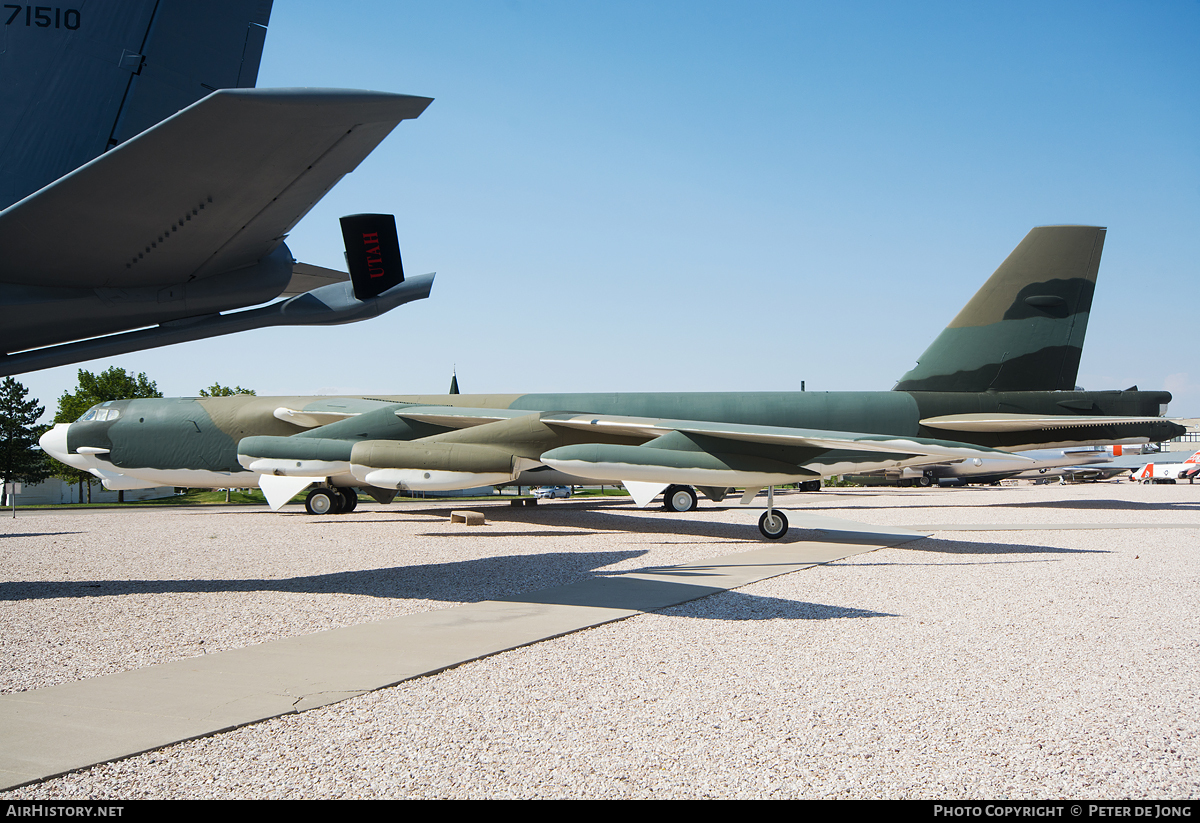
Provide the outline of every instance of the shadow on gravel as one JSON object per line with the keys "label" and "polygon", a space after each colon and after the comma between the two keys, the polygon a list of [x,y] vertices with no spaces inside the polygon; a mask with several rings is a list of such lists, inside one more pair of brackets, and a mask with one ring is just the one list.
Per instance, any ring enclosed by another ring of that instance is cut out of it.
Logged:
{"label": "shadow on gravel", "polygon": [[735,591],[728,591],[718,596],[694,601],[663,610],[662,615],[728,621],[781,620],[816,620],[895,617],[899,615],[839,606],[750,595]]}
{"label": "shadow on gravel", "polygon": [[1035,508],[1093,510],[1171,511],[1200,511],[1200,501],[1164,502],[1140,502],[1142,501],[1082,499],[1078,500],[1056,500],[1037,502],[1021,502],[980,504],[980,508],[1000,507],[1005,508]]}
{"label": "shadow on gravel", "polygon": [[991,543],[931,538],[922,538],[897,547],[907,550],[966,555],[1057,554],[1107,554],[1112,552],[1105,550],[1091,550],[1009,543]]}
{"label": "shadow on gravel", "polygon": [[0,602],[60,598],[78,598],[146,594],[275,591],[308,594],[351,594],[385,598],[469,602],[507,597],[528,591],[531,584],[543,587],[560,586],[592,576],[596,569],[646,554],[634,550],[628,551],[535,554],[492,557],[459,562],[374,569],[281,579],[58,581],[0,582]]}
{"label": "shadow on gravel", "polygon": [[67,532],[46,532],[24,533],[12,533],[0,534],[0,538],[38,537],[81,534],[81,532],[69,531]]}
{"label": "shadow on gravel", "polygon": [[[692,513],[673,513],[661,508],[624,512],[607,503],[599,510],[589,503],[558,503],[533,507],[513,507],[495,504],[431,509],[411,509],[401,512],[374,510],[369,520],[363,519],[358,522],[411,522],[417,518],[448,524],[450,513],[461,508],[483,512],[488,522],[483,526],[455,525],[451,531],[421,532],[421,536],[454,539],[460,537],[500,537],[515,536],[532,537],[581,536],[591,532],[599,534],[656,534],[681,538],[707,538],[742,544],[773,545],[760,535],[757,526],[758,510],[719,506],[700,506],[700,512],[749,512],[754,516],[751,523],[697,521]],[[805,528],[802,523],[806,510],[781,508],[794,519],[788,535],[774,545],[815,541],[856,544],[868,544],[913,539],[908,531],[893,533],[886,527],[875,528],[865,523],[862,531],[817,528]],[[343,517],[311,516],[315,524],[333,526],[355,522],[356,514]],[[523,530],[499,529],[500,525],[509,527],[519,525],[531,527]],[[632,509],[632,505],[627,499],[623,505]]]}

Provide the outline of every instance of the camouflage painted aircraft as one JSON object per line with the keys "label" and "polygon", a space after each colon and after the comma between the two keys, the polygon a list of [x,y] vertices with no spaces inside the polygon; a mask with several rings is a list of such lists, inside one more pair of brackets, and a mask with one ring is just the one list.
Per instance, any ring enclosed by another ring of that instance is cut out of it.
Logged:
{"label": "camouflage painted aircraft", "polygon": [[41,442],[53,457],[101,477],[108,488],[159,485],[206,487],[259,485],[275,509],[314,482],[306,504],[311,513],[347,512],[358,503],[357,488],[386,503],[400,490],[447,490],[511,484],[623,483],[640,507],[664,492],[666,508],[683,512],[697,506],[694,487],[718,502],[734,487],[746,490],[744,504],[766,487],[768,504],[758,526],[766,538],[781,538],[788,529],[786,514],[774,508],[772,486],[963,458],[1011,457],[1017,450],[1167,440],[1185,429],[1161,417],[1172,395],[1164,391],[1074,391],[1105,229],[1063,225],[1032,230],[892,391],[864,392],[567,394],[136,399],[101,403],[72,424],[59,424]]}
{"label": "camouflage painted aircraft", "polygon": [[[342,272],[296,263],[283,241],[298,221],[403,120],[419,117],[431,99],[376,92],[322,89],[255,89],[271,6],[270,0],[124,0],[119,3],[77,3],[75,8],[5,3],[0,51],[0,376],[271,325],[339,324],[369,318],[430,293],[432,275],[405,280],[398,265],[384,278]],[[224,313],[282,298],[280,302],[247,311]]]}

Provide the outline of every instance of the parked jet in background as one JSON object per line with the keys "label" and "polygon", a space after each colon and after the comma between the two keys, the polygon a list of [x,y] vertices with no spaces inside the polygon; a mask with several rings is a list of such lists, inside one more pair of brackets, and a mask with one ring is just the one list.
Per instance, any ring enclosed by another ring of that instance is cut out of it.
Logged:
{"label": "parked jet in background", "polygon": [[[1161,417],[1172,395],[1164,391],[1073,392],[1105,231],[1096,227],[1062,226],[1033,229],[891,392],[855,392],[458,395],[324,398],[242,397],[126,400],[100,404],[74,423],[58,425],[40,441],[54,458],[101,476],[109,489],[136,484],[210,487],[259,485],[276,509],[310,484],[320,484],[307,497],[310,513],[348,511],[357,504],[357,487],[386,502],[400,490],[447,490],[492,485],[624,484],[641,507],[664,491],[667,507],[680,512],[696,506],[695,487],[713,500],[721,500],[733,487],[745,489],[744,504],[763,488],[829,476],[975,458],[1012,458],[1011,451],[1167,440],[1185,429]],[[787,518],[769,502],[758,527],[773,540],[787,533]]]}
{"label": "parked jet in background", "polygon": [[[429,294],[432,276],[404,280],[398,268],[388,290],[367,296],[340,272],[295,263],[283,240],[299,220],[403,120],[419,117],[431,99],[367,91],[307,89],[254,89],[271,6],[270,0],[130,0],[76,9],[8,4],[0,60],[0,376],[264,326],[346,323],[370,317]],[[249,312],[221,314],[291,294],[291,300]]]}
{"label": "parked jet in background", "polygon": [[1192,484],[1200,474],[1200,450],[1182,462],[1151,462],[1146,464],[1139,470],[1134,470],[1131,475],[1131,479],[1145,483],[1173,483],[1185,479]]}
{"label": "parked jet in background", "polygon": [[998,459],[977,457],[965,460],[932,464],[876,473],[871,475],[853,475],[849,478],[870,485],[877,483],[902,486],[959,485],[990,485],[1009,478],[1030,479],[1060,477],[1085,468],[1093,468],[1090,464],[1109,464],[1112,460],[1107,450],[1096,448],[1083,449],[1022,451]]}

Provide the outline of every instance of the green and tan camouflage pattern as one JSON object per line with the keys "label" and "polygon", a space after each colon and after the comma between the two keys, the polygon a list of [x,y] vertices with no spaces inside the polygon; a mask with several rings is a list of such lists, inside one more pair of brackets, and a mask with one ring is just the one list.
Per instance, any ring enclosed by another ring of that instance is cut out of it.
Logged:
{"label": "green and tan camouflage pattern", "polygon": [[[888,392],[677,393],[390,396],[342,398],[244,397],[115,400],[110,406],[122,412],[116,420],[74,423],[68,431],[68,447],[73,453],[81,446],[108,449],[113,470],[147,468],[243,472],[237,456],[241,441],[263,456],[287,459],[344,459],[355,444],[381,440],[408,442],[423,440],[496,447],[529,459],[550,448],[587,443],[641,445],[652,439],[609,436],[545,425],[534,412],[567,412],[732,423],[740,425],[854,432],[903,437],[945,438],[946,433],[920,426],[921,419],[948,415],[997,412],[1063,416],[1063,427],[1049,431],[1005,432],[955,432],[956,441],[1000,449],[1035,448],[1049,444],[1141,438],[1159,442],[1180,435],[1184,428],[1167,420],[1070,427],[1071,416],[1156,416],[1172,397],[1165,391],[1090,392]],[[464,408],[524,410],[531,414],[469,428],[450,428],[405,419],[395,413],[413,407],[429,408],[435,398]],[[864,461],[869,453],[790,449],[725,440],[721,451],[742,455],[822,462]],[[326,410],[340,406],[360,410],[357,416],[305,431],[274,417],[275,408]]]}
{"label": "green and tan camouflage pattern", "polygon": [[919,359],[917,366],[904,375],[895,388],[904,391],[1068,391],[1074,388],[1105,236],[1105,228],[1082,226],[1052,226],[1033,229]]}

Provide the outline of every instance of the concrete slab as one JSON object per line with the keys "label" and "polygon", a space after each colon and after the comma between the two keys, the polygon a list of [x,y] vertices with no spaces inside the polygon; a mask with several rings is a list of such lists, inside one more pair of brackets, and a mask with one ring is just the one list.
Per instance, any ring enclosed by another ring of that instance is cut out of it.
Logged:
{"label": "concrete slab", "polygon": [[813,538],[766,544],[762,548],[688,564],[589,578],[571,585],[287,639],[48,688],[0,696],[0,788],[5,789],[284,714],[311,709],[542,640],[686,602],[776,576],[923,537],[919,530],[877,526],[795,511],[792,528],[801,536],[810,529]]}

